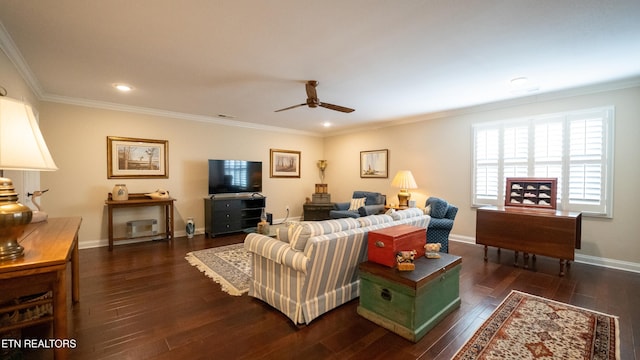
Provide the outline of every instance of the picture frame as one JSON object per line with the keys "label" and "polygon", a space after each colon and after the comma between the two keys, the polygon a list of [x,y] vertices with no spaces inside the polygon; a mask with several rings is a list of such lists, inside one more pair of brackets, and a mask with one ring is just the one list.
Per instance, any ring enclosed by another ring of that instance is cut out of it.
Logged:
{"label": "picture frame", "polygon": [[388,178],[388,149],[383,149],[379,150],[360,151],[360,178]]}
{"label": "picture frame", "polygon": [[108,136],[107,139],[107,175],[109,179],[140,178],[168,178],[168,140],[161,140]]}
{"label": "picture frame", "polygon": [[520,178],[506,178],[505,201],[505,206],[525,207],[555,210],[557,205],[557,178],[544,178],[522,177]]}
{"label": "picture frame", "polygon": [[275,178],[300,178],[301,170],[301,152],[299,151],[276,149],[270,149],[270,177]]}

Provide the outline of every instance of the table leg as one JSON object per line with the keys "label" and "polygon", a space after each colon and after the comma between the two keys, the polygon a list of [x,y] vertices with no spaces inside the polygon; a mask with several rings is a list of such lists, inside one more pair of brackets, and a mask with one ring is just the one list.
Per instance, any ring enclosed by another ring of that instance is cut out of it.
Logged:
{"label": "table leg", "polygon": [[526,251],[523,255],[523,267],[524,269],[528,269],[529,267],[529,253],[526,253]]}
{"label": "table leg", "polygon": [[514,251],[514,266],[517,267],[519,266],[518,263],[519,252],[518,251]]}
{"label": "table leg", "polygon": [[71,258],[71,264],[72,286],[72,302],[75,303],[79,302],[79,258],[78,243],[78,239],[77,234],[74,243]]}
{"label": "table leg", "polygon": [[486,244],[484,247],[484,261],[486,262],[488,260],[488,256],[487,254],[488,250],[488,246]]}
{"label": "table leg", "polygon": [[166,208],[166,220],[167,218],[166,225],[166,233],[169,240],[173,240],[174,236],[174,212],[173,203],[170,203]]}
{"label": "table leg", "polygon": [[[53,335],[54,339],[68,339],[67,309],[66,296],[67,292],[66,285],[66,267],[61,270],[57,271],[57,276],[55,285],[53,288]],[[62,347],[58,348],[54,348],[54,359],[66,359],[68,351],[67,347]]]}
{"label": "table leg", "polygon": [[564,270],[565,260],[561,259],[560,260],[559,262],[560,266],[560,271],[559,276],[564,276],[565,274]]}
{"label": "table leg", "polygon": [[108,231],[109,247],[109,251],[113,251],[113,244],[114,240],[113,236],[113,208],[110,206],[108,206]]}

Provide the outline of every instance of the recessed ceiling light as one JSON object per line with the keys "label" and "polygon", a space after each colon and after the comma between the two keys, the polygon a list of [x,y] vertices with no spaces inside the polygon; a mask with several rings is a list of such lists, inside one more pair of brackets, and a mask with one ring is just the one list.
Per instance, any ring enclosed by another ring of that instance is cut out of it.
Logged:
{"label": "recessed ceiling light", "polygon": [[512,86],[517,87],[522,87],[526,85],[529,81],[530,80],[526,77],[516,77],[518,78],[513,78],[510,82]]}
{"label": "recessed ceiling light", "polygon": [[527,77],[517,77],[510,80],[511,93],[518,95],[535,92],[539,90],[539,85],[532,81]]}
{"label": "recessed ceiling light", "polygon": [[122,92],[128,92],[132,90],[132,88],[130,85],[119,83],[115,83],[117,84],[113,84],[113,87]]}
{"label": "recessed ceiling light", "polygon": [[331,125],[331,123],[329,122],[324,122],[323,125],[325,127],[330,127]]}

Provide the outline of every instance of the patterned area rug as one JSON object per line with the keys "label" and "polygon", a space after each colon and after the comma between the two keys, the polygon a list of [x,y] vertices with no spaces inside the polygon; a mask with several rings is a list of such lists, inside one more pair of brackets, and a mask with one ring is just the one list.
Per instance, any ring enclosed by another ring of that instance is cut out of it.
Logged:
{"label": "patterned area rug", "polygon": [[520,292],[514,290],[491,315],[457,353],[453,359],[619,359],[619,334],[617,317],[580,308],[567,304]]}
{"label": "patterned area rug", "polygon": [[250,264],[251,254],[244,249],[244,244],[240,243],[231,245],[196,251],[188,253],[185,258],[189,263],[197,268],[217,283],[221,284],[222,290],[234,296],[239,296],[244,293],[248,292],[251,275],[251,269]]}

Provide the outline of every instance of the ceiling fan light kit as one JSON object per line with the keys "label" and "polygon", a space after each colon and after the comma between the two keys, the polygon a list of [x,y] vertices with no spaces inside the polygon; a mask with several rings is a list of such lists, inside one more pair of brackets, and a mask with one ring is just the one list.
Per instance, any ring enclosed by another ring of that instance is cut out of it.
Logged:
{"label": "ceiling fan light kit", "polygon": [[307,106],[311,108],[315,108],[319,106],[325,108],[336,111],[347,113],[350,113],[356,110],[346,107],[332,104],[328,103],[320,102],[317,96],[316,88],[319,82],[314,80],[309,80],[305,85],[307,96],[306,102],[281,109],[274,111],[279,112],[292,109],[303,106]]}

